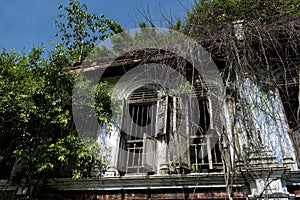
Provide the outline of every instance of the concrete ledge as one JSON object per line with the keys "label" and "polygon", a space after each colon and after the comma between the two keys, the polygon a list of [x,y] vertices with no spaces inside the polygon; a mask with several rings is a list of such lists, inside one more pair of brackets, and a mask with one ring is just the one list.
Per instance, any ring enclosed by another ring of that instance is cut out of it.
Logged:
{"label": "concrete ledge", "polygon": [[[46,186],[54,190],[79,190],[77,191],[84,190],[132,190],[155,189],[187,188],[226,188],[226,182],[225,184],[224,174],[218,173],[211,173],[201,174],[202,173],[195,175],[136,175],[132,176],[110,177],[102,177],[98,179],[89,179],[73,180],[69,178],[62,178],[54,179],[48,182]],[[244,180],[242,176],[239,175],[235,177],[234,187],[244,187]]]}

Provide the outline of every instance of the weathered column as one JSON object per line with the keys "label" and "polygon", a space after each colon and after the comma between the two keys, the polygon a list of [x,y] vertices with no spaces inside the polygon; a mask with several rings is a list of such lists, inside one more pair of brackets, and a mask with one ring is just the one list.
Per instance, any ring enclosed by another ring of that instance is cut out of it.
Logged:
{"label": "weathered column", "polygon": [[158,138],[157,141],[156,146],[157,144],[157,150],[156,154],[157,162],[157,174],[168,174],[169,172],[169,167],[167,157],[167,144],[164,138]]}
{"label": "weathered column", "polygon": [[277,162],[272,152],[266,151],[258,151],[252,153],[249,158],[249,164],[245,170],[243,171],[248,180],[250,184],[251,194],[247,195],[250,200],[263,199],[290,200],[295,198],[294,194],[290,194],[287,190],[285,179],[285,174],[288,173],[288,168],[285,167]]}

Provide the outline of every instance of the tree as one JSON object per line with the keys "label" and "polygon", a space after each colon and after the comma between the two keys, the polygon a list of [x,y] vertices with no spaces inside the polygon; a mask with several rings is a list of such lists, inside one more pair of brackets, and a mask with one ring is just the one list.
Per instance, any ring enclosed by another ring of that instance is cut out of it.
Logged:
{"label": "tree", "polygon": [[[287,0],[283,1],[276,0],[260,1],[246,1],[242,0],[238,1],[233,1],[229,0],[223,1],[205,1],[200,1],[194,5],[192,11],[187,13],[187,22],[184,27],[183,32],[199,41],[210,53],[222,72],[227,87],[236,80],[237,75],[241,79],[249,78],[256,83],[266,86],[274,87],[275,82],[281,85],[286,85],[288,79],[292,78],[292,73],[297,74],[299,62],[296,58],[299,54],[299,32],[300,14],[299,9],[300,5],[299,1],[291,1]],[[292,128],[298,123],[300,115],[295,110],[291,109],[291,105],[286,101],[285,106],[286,112],[290,113],[289,122]],[[282,95],[288,97],[292,100],[295,96],[294,92],[285,87],[279,88]]]}
{"label": "tree", "polygon": [[[255,116],[251,116],[250,112],[252,108],[248,101],[250,97],[252,98],[257,97],[256,104],[259,108],[261,113],[271,116],[272,121],[278,113],[274,113],[275,109],[269,103],[262,106],[263,98],[268,99],[274,99],[279,92],[281,96],[290,128],[295,127],[299,122],[299,61],[299,54],[298,49],[300,48],[299,37],[300,14],[299,9],[300,5],[299,1],[279,0],[269,0],[265,1],[255,0],[246,1],[218,0],[211,1],[207,0],[201,0],[193,6],[192,11],[187,13],[187,22],[182,31],[197,40],[208,50],[219,68],[224,79],[227,95],[227,102],[231,110],[231,133],[224,133],[221,137],[225,139],[224,145],[228,139],[229,134],[232,138],[233,157],[237,160],[241,160],[248,159],[250,153],[256,150],[263,151],[263,145],[258,145],[254,142],[249,142],[245,147],[246,150],[239,146],[239,136],[236,130],[238,125],[243,127],[245,133],[248,141],[257,141],[261,140],[259,131],[256,131],[253,123]],[[223,155],[227,172],[235,172],[236,167],[236,163],[231,164],[228,152],[221,148]],[[244,89],[251,86],[253,94],[245,96]],[[229,195],[230,195],[230,178],[228,175],[227,179]],[[242,121],[243,125],[239,125],[237,121]],[[294,101],[298,98],[298,102]]]}
{"label": "tree", "polygon": [[122,32],[123,30],[119,24],[107,18],[103,15],[92,14],[88,13],[88,9],[86,4],[80,4],[80,2],[76,0],[70,0],[68,6],[59,5],[59,9],[63,9],[67,14],[59,14],[55,24],[60,30],[55,36],[60,37],[63,42],[63,46],[68,50],[65,51],[69,54],[71,61],[72,59],[73,64],[81,64],[82,62],[95,46],[95,41],[103,40],[109,36],[116,33]]}
{"label": "tree", "polygon": [[[68,165],[72,168],[74,178],[79,178],[94,159],[91,150],[95,151],[95,143],[90,147],[86,146],[76,133],[72,115],[72,90],[76,74],[70,72],[75,62],[81,63],[94,46],[96,42],[122,30],[119,24],[101,15],[89,14],[85,4],[81,5],[78,1],[70,0],[68,6],[63,7],[68,15],[59,15],[58,18],[65,20],[55,22],[59,29],[57,36],[61,36],[62,43],[57,45],[44,57],[43,47],[33,47],[29,54],[12,52],[7,52],[4,48],[0,54],[0,90],[1,94],[0,101],[0,156],[0,177],[9,178],[9,171],[13,166],[12,179],[17,183],[24,182],[29,185],[37,185],[51,177],[60,175],[62,167]],[[105,83],[100,83],[97,89],[97,94],[101,102],[96,105],[99,122],[110,115],[109,96],[110,90]],[[63,8],[62,4],[59,9]]]}

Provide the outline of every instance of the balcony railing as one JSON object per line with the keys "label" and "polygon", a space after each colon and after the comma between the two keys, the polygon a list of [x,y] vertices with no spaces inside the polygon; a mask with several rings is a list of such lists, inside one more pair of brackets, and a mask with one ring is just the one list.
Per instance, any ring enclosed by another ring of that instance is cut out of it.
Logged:
{"label": "balcony railing", "polygon": [[211,170],[221,170],[222,168],[222,162],[221,153],[219,149],[218,143],[216,144],[212,144],[212,140],[211,137],[203,135],[204,136],[191,136],[190,139],[190,145],[191,167],[191,171],[194,172],[199,172]]}

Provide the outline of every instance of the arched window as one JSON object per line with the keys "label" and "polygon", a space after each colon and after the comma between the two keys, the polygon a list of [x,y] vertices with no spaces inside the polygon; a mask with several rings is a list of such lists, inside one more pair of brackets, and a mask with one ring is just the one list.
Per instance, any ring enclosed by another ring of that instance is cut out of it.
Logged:
{"label": "arched window", "polygon": [[128,99],[124,100],[121,130],[121,135],[118,165],[121,172],[130,173],[144,173],[154,171],[155,165],[155,137],[157,133],[157,124],[162,120],[161,116],[158,117],[160,110],[157,105],[164,97],[164,91],[158,85],[146,85],[135,90],[131,93]]}
{"label": "arched window", "polygon": [[[126,174],[131,173],[159,173],[159,160],[165,159],[165,163],[176,165],[181,171],[192,172],[199,172],[218,169],[222,166],[221,154],[217,144],[211,149],[210,141],[210,137],[207,137],[207,133],[210,123],[210,118],[208,98],[204,95],[200,96],[194,93],[176,94],[172,93],[165,88],[153,84],[143,86],[134,90],[125,101],[124,99],[121,132],[121,136],[119,148],[118,165],[118,170]],[[161,145],[159,145],[163,140],[166,144],[166,149],[160,152]]]}

